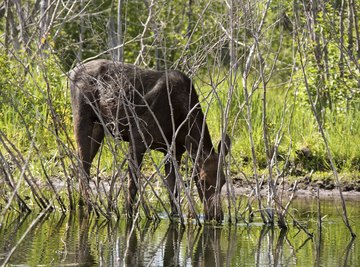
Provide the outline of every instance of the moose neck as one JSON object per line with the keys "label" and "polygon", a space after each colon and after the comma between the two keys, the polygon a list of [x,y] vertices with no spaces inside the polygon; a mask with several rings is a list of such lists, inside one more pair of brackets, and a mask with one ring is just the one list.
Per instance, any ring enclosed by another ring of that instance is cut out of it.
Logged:
{"label": "moose neck", "polygon": [[198,145],[201,145],[201,154],[203,159],[207,158],[210,154],[214,152],[214,149],[210,135],[204,116],[200,108],[196,113],[195,120],[195,122],[191,125],[193,125],[190,130],[190,136],[196,141]]}

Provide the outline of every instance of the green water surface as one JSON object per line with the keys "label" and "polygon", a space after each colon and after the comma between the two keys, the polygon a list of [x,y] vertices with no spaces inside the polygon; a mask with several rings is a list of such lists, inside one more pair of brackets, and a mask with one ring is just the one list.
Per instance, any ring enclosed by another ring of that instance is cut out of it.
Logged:
{"label": "green water surface", "polygon": [[354,231],[359,237],[352,241],[351,237],[341,218],[342,210],[337,200],[321,201],[321,208],[323,223],[320,231],[317,222],[316,202],[312,200],[300,200],[292,204],[292,214],[314,237],[310,238],[306,233],[293,225],[291,218],[288,219],[289,230],[282,230],[277,227],[267,227],[258,221],[248,225],[240,221],[237,225],[209,225],[198,227],[191,223],[184,228],[177,224],[171,224],[165,219],[158,223],[142,221],[132,225],[124,220],[114,222],[93,218],[67,215],[62,217],[59,213],[52,213],[38,222],[29,230],[29,227],[37,215],[19,216],[15,213],[8,213],[0,230],[0,265],[6,262],[6,266],[203,266],[207,267],[216,266],[360,266],[360,226],[358,222],[360,214],[360,201],[347,202],[348,212]]}

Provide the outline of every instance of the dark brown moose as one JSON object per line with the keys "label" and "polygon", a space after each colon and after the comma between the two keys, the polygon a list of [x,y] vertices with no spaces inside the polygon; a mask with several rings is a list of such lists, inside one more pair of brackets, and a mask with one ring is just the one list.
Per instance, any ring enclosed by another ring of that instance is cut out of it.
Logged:
{"label": "dark brown moose", "polygon": [[[205,219],[221,221],[224,217],[215,193],[219,192],[225,181],[224,173],[222,169],[222,158],[214,149],[195,89],[190,79],[182,73],[174,70],[162,71],[147,70],[128,64],[106,60],[94,60],[79,65],[70,72],[70,85],[75,137],[82,166],[88,180],[90,176],[91,163],[97,152],[106,132],[108,132],[124,141],[129,142],[129,172],[127,206],[128,215],[132,214],[136,196],[139,171],[144,153],[149,149],[160,150],[166,155],[175,155],[176,163],[180,163],[183,154],[186,149],[195,162],[196,174],[194,178],[200,198],[204,203]],[[175,186],[176,176],[174,161],[168,159],[165,168],[167,185],[172,194],[177,195]],[[227,155],[230,145],[230,139],[226,134],[223,156]],[[176,216],[177,212],[176,206],[170,196],[172,215]],[[222,148],[220,142],[218,151]]]}

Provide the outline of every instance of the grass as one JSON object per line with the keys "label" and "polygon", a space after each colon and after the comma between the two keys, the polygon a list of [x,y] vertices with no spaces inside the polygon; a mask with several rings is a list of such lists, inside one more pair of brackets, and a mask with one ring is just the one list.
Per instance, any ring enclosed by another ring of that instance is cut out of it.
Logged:
{"label": "grass", "polygon": [[[311,159],[307,158],[307,165],[315,171],[330,171],[324,144],[314,117],[308,103],[294,97],[296,93],[294,89],[290,89],[286,96],[284,89],[272,89],[278,86],[270,84],[267,94],[267,126],[268,138],[270,146],[274,146],[277,135],[282,136],[281,142],[279,143],[278,152],[281,157],[285,157],[290,152],[291,163],[302,159],[298,157],[297,152],[305,148],[311,152]],[[360,148],[360,137],[359,133],[360,127],[360,121],[356,119],[360,116],[360,111],[355,109],[344,112],[336,112],[325,109],[324,125],[331,150],[340,171],[350,172],[359,170]],[[246,118],[245,109],[239,112],[240,108],[244,103],[242,86],[237,84],[231,104],[228,132],[234,133],[232,137],[232,153],[235,161],[246,163],[251,156],[251,148],[249,140],[249,133]],[[260,88],[252,97],[251,114],[254,143],[259,166],[266,166],[266,160],[263,133],[262,116],[262,92]],[[221,105],[215,101],[209,111],[207,121],[214,140],[219,138],[222,121],[220,107],[226,104],[229,85],[224,82],[216,89],[221,101]],[[201,83],[198,87],[202,92],[201,96],[211,94],[212,88]],[[204,100],[203,109],[207,108]],[[251,168],[244,168],[251,172]]]}

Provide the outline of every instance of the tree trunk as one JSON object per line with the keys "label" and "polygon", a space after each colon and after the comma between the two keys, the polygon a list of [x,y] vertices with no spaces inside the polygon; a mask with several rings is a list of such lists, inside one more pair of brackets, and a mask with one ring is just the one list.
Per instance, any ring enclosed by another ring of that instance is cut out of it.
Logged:
{"label": "tree trunk", "polygon": [[15,4],[18,17],[19,21],[19,28],[20,32],[21,40],[25,49],[28,53],[29,54],[31,54],[31,51],[29,47],[28,48],[29,39],[28,34],[26,28],[26,22],[25,17],[21,4],[20,0],[12,0]]}
{"label": "tree trunk", "polygon": [[122,8],[123,2],[122,0],[118,0],[117,15],[117,34],[118,40],[117,44],[119,45],[117,53],[117,60],[120,61],[124,61],[123,54],[124,49],[123,44],[123,40],[122,21]]}

